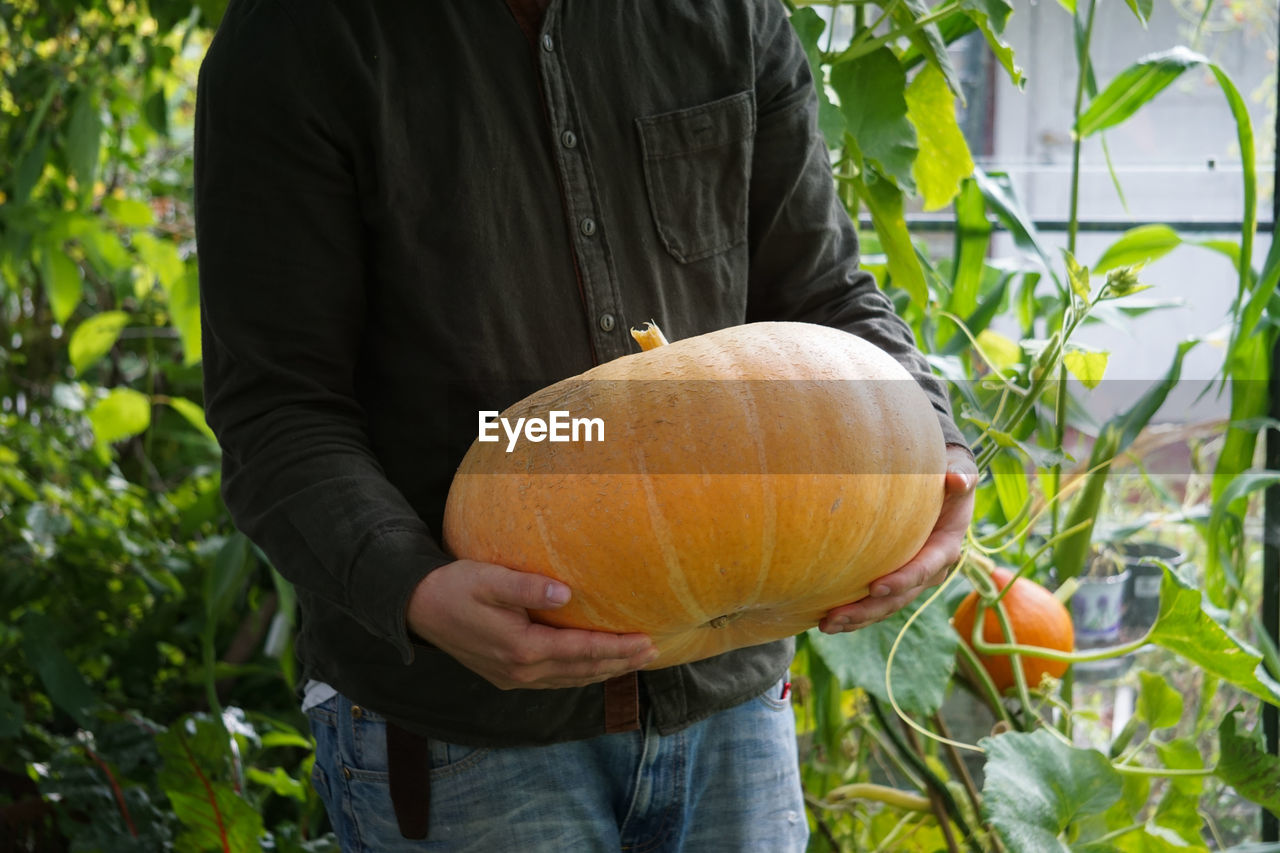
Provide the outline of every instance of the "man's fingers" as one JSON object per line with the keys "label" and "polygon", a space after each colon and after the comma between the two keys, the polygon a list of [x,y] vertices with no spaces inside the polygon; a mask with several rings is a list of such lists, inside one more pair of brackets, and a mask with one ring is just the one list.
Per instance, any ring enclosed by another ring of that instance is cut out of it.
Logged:
{"label": "man's fingers", "polygon": [[625,661],[635,657],[643,658],[657,654],[650,639],[644,634],[622,634],[572,629],[553,628],[531,623],[526,635],[532,643],[536,644],[545,660],[569,663]]}
{"label": "man's fingers", "polygon": [[485,567],[485,576],[484,594],[490,603],[505,607],[546,610],[559,607],[568,602],[571,596],[569,586],[541,575],[489,565]]}

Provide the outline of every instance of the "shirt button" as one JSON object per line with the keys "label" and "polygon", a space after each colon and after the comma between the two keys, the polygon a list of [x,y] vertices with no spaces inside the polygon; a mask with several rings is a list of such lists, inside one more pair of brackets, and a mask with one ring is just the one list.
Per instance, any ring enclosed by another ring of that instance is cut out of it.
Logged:
{"label": "shirt button", "polygon": [[554,42],[550,34],[544,34],[541,39],[541,43],[543,50],[549,53],[554,50]]}
{"label": "shirt button", "polygon": [[562,133],[561,138],[562,145],[567,148],[574,148],[578,142],[576,136],[571,130],[567,130]]}
{"label": "shirt button", "polygon": [[600,316],[598,322],[600,328],[605,332],[611,332],[615,327],[616,323],[616,319],[614,315],[610,313],[605,313]]}
{"label": "shirt button", "polygon": [[590,217],[586,217],[580,221],[580,230],[583,235],[589,237],[596,233],[596,224],[594,219]]}

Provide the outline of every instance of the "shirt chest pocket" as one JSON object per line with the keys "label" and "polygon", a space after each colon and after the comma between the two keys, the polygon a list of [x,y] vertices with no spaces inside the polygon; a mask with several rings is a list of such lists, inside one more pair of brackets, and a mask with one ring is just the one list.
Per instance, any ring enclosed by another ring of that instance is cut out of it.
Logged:
{"label": "shirt chest pocket", "polygon": [[749,182],[755,122],[754,101],[749,90],[713,102],[673,112],[637,118],[649,204],[657,232],[669,253],[679,262],[688,263],[718,254],[746,241]]}

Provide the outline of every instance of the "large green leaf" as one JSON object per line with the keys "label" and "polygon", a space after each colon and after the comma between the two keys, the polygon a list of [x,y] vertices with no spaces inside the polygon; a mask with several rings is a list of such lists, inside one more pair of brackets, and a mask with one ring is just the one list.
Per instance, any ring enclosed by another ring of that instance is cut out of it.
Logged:
{"label": "large green leaf", "polygon": [[203,435],[211,441],[216,442],[216,436],[208,425],[203,408],[189,399],[176,397],[165,397],[164,402],[176,411]]}
{"label": "large green leaf", "polygon": [[1045,729],[1028,733],[1011,732],[980,741],[988,756],[984,770],[983,815],[999,832],[1008,853],[1066,853],[1071,849],[1061,835],[1078,819],[1103,812],[1120,798],[1122,791],[1120,775],[1101,752],[1070,747]]}
{"label": "large green leaf", "polygon": [[69,171],[77,180],[82,192],[87,193],[91,191],[95,176],[103,128],[94,93],[86,89],[81,89],[74,100],[66,127],[64,145]]}
{"label": "large green leaf", "polygon": [[1181,237],[1169,226],[1161,224],[1150,224],[1136,227],[1127,231],[1117,240],[1105,250],[1094,266],[1093,273],[1102,274],[1116,268],[1137,264],[1145,264],[1163,257],[1183,242]]}
{"label": "large green leaf", "polygon": [[917,73],[905,92],[909,119],[916,129],[920,151],[914,162],[913,173],[926,211],[946,207],[959,192],[960,182],[972,174],[974,165],[968,146],[956,121],[955,98],[941,72],[932,64]]}
{"label": "large green leaf", "polygon": [[109,352],[115,344],[120,334],[130,321],[130,315],[123,311],[113,310],[99,313],[87,319],[77,327],[71,336],[68,345],[70,361],[76,372],[81,374]]}
{"label": "large green leaf", "polygon": [[184,273],[174,283],[167,295],[169,311],[169,322],[177,331],[182,344],[184,365],[191,366],[199,363],[202,358],[202,333],[197,265],[193,260],[186,263]]}
{"label": "large green leaf", "polygon": [[913,303],[922,307],[928,302],[928,286],[905,220],[903,191],[885,178],[871,175],[875,179],[868,183],[857,181],[854,185],[860,199],[866,205],[887,260],[887,265],[893,284],[908,293]]}
{"label": "large green leaf", "polygon": [[937,24],[931,20],[922,26],[919,22],[931,18],[934,11],[925,0],[900,0],[888,6],[893,20],[899,30],[906,33],[911,44],[928,63],[930,68],[940,73],[947,87],[953,95],[963,97],[961,82],[951,61],[946,42]]}
{"label": "large green leaf", "polygon": [[1126,0],[1126,3],[1137,18],[1145,27],[1149,20],[1153,9],[1153,0]]}
{"label": "large green leaf", "polygon": [[173,289],[186,273],[185,266],[174,243],[168,240],[162,240],[147,232],[135,232],[132,237],[132,243],[143,263],[154,276],[166,293],[171,293]]}
{"label": "large green leaf", "polygon": [[1001,37],[1007,20],[1013,9],[1012,5],[1001,0],[961,0],[960,6],[964,12],[980,29],[994,56],[1004,69],[1011,82],[1021,90],[1026,83],[1022,68],[1017,64],[1013,48]]}
{"label": "large green leaf", "polygon": [[901,188],[913,191],[914,187],[911,171],[917,154],[916,132],[907,116],[906,87],[905,73],[893,51],[886,46],[862,56],[839,62],[831,70],[831,85],[840,98],[840,107],[846,121],[847,129],[863,159],[876,165],[880,173],[889,177]]}
{"label": "large green leaf", "polygon": [[1204,593],[1178,574],[1166,568],[1161,586],[1159,614],[1150,634],[1151,641],[1180,655],[1204,670],[1267,702],[1280,706],[1280,685],[1265,672],[1261,653],[1238,639],[1206,609]]}
{"label": "large green leaf", "polygon": [[1141,687],[1135,715],[1153,729],[1172,727],[1180,721],[1183,710],[1182,695],[1161,676],[1150,672],[1143,671],[1139,673]]}
{"label": "large green leaf", "polygon": [[[893,659],[892,688],[894,699],[905,712],[928,716],[938,710],[945,698],[947,685],[954,671],[958,642],[955,632],[950,630],[946,610],[936,604],[923,610],[903,636]],[[922,598],[887,619],[847,634],[828,635],[812,629],[807,634],[811,654],[817,654],[845,688],[861,688],[885,702],[890,701],[886,685],[886,666],[891,648],[910,616],[921,608]]]}
{"label": "large green leaf", "polygon": [[[962,317],[968,317],[977,307],[987,253],[993,228],[986,215],[986,208],[982,194],[975,181],[969,178],[963,181],[954,202],[956,223],[950,296],[946,306],[947,310]],[[944,343],[948,336],[941,339]]]}
{"label": "large green leaf", "polygon": [[224,730],[213,721],[192,715],[157,737],[157,744],[163,764],[158,779],[185,831],[178,844],[188,850],[216,850],[225,853],[248,853],[261,850],[259,839],[263,832],[262,818],[252,805],[237,795],[229,781],[229,749]]}
{"label": "large green leaf", "polygon": [[980,167],[975,167],[974,178],[990,210],[1006,228],[1019,249],[1039,261],[1044,271],[1048,272],[1060,289],[1062,285],[1049,254],[1040,240],[1039,234],[1030,216],[1022,206],[1008,175],[1003,173],[987,173]]}
{"label": "large green leaf", "polygon": [[836,148],[841,144],[846,128],[845,119],[839,107],[831,102],[827,92],[818,40],[827,24],[813,8],[802,8],[791,14],[790,21],[805,51],[814,81],[819,104],[819,127],[829,148]]}
{"label": "large green leaf", "polygon": [[65,324],[81,301],[82,295],[82,278],[79,266],[63,252],[61,244],[49,244],[43,250],[42,272],[51,310],[55,321],[60,324]]}
{"label": "large green leaf", "polygon": [[82,727],[89,728],[92,724],[93,711],[100,703],[81,673],[63,651],[59,632],[50,618],[43,613],[29,612],[22,620],[21,629],[22,646],[27,665],[37,674],[50,700],[69,715]]}
{"label": "large green leaf", "polygon": [[115,388],[104,398],[94,403],[87,415],[93,427],[97,442],[101,445],[111,444],[144,432],[150,425],[150,398],[143,393],[127,388]]}
{"label": "large green leaf", "polygon": [[1220,758],[1214,773],[1243,796],[1280,816],[1280,757],[1269,753],[1261,741],[1260,730],[1250,734],[1237,733],[1237,716],[1243,711],[1238,706],[1224,718],[1219,727]]}
{"label": "large green leaf", "polygon": [[1020,458],[1007,450],[1003,450],[991,460],[990,472],[996,489],[999,502],[1005,519],[1011,521],[1018,518],[1030,501],[1030,489],[1027,473]]}
{"label": "large green leaf", "polygon": [[1075,132],[1082,138],[1122,123],[1159,94],[1189,68],[1209,62],[1204,56],[1179,45],[1170,50],[1144,57],[1117,75],[1080,115]]}

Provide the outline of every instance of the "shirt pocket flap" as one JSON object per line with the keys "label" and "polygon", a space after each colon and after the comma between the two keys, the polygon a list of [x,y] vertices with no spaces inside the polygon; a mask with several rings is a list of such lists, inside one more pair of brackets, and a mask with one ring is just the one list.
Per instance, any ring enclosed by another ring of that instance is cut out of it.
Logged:
{"label": "shirt pocket flap", "polygon": [[644,162],[645,181],[655,227],[669,254],[683,264],[718,254],[747,241],[747,210],[755,121],[754,98],[749,90],[725,98],[685,109],[636,119]]}

